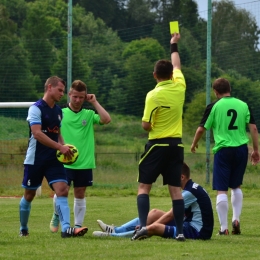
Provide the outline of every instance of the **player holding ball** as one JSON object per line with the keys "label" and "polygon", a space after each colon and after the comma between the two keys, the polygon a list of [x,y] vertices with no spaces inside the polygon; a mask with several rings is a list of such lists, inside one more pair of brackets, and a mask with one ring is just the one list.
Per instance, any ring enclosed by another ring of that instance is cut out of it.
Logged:
{"label": "player holding ball", "polygon": [[85,234],[88,229],[85,227],[78,228],[70,227],[70,210],[68,204],[67,176],[63,166],[57,159],[56,152],[58,150],[70,160],[74,156],[69,146],[64,145],[64,141],[62,136],[60,133],[60,128],[62,117],[62,112],[60,107],[55,104],[58,102],[64,94],[65,87],[65,83],[61,78],[54,76],[47,79],[45,85],[43,98],[34,103],[29,109],[27,120],[29,124],[30,132],[30,136],[24,164],[24,176],[22,186],[24,189],[24,195],[20,201],[19,209],[20,217],[20,237],[26,237],[29,235],[28,222],[31,209],[31,203],[35,196],[37,188],[41,186],[43,178],[45,177],[51,187],[57,195],[56,205],[60,215],[62,215],[61,228],[62,226],[61,234],[62,238],[81,236]]}

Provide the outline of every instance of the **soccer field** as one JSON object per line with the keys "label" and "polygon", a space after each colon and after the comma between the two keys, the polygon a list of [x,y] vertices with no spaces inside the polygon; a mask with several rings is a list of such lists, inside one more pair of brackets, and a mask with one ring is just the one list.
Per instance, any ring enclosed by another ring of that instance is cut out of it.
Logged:
{"label": "soccer field", "polygon": [[[211,240],[207,241],[196,241],[188,240],[184,243],[173,240],[156,237],[140,241],[132,241],[128,238],[123,238],[105,237],[99,238],[91,236],[94,230],[100,230],[95,220],[100,219],[109,224],[119,225],[137,216],[136,201],[136,196],[122,197],[91,197],[87,198],[87,215],[85,219],[85,224],[89,229],[88,233],[83,237],[63,239],[60,236],[60,232],[56,234],[52,234],[49,230],[49,224],[52,214],[52,198],[37,198],[33,201],[31,214],[29,222],[30,237],[19,237],[19,216],[18,211],[20,198],[0,198],[0,259],[103,259],[148,259],[146,260],[178,259],[259,259],[260,249],[260,225],[258,220],[260,215],[259,204],[259,194],[249,198],[245,197],[243,210],[241,220],[241,230],[242,234],[238,236],[216,236],[219,226],[215,208],[215,197],[212,198],[215,221],[214,233]],[[171,203],[169,197],[151,197],[151,208],[159,208],[164,210],[168,210]],[[230,232],[231,230],[231,209],[229,216]],[[73,200],[71,196],[69,201],[72,210],[72,204]],[[71,219],[73,223],[73,214],[71,210]]]}

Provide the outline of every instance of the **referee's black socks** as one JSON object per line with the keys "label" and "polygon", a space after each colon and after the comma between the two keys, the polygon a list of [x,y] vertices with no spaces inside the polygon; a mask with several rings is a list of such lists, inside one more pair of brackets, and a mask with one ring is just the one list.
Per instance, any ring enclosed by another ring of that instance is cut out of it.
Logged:
{"label": "referee's black socks", "polygon": [[183,220],[185,211],[184,210],[184,200],[182,199],[178,199],[180,200],[174,200],[172,201],[173,209],[173,213],[176,226],[176,236],[178,236],[178,234],[183,234]]}
{"label": "referee's black socks", "polygon": [[137,205],[139,217],[140,223],[140,227],[145,227],[147,222],[147,217],[150,209],[150,205],[149,196],[148,194],[139,194],[137,197]]}

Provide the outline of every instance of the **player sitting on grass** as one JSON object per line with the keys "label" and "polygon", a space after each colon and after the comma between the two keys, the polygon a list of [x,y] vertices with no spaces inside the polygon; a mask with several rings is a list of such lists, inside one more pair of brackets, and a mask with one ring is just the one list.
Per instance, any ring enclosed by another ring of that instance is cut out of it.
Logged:
{"label": "player sitting on grass", "polygon": [[[182,195],[184,199],[185,209],[185,214],[183,228],[185,238],[194,239],[204,239],[202,240],[210,239],[212,235],[214,222],[212,206],[211,201],[206,191],[198,184],[193,182],[190,178],[190,170],[187,164],[185,162],[182,168],[181,181]],[[176,228],[172,208],[167,212],[158,209],[154,209],[149,212],[147,220],[147,226],[142,228],[141,230],[137,230],[140,224],[139,218],[136,218],[118,227],[111,225],[107,225],[100,220],[97,220],[98,224],[103,231],[94,231],[93,236],[104,236],[127,237],[132,237],[132,240],[138,240],[150,237],[154,235],[160,236],[166,238],[176,238]]]}

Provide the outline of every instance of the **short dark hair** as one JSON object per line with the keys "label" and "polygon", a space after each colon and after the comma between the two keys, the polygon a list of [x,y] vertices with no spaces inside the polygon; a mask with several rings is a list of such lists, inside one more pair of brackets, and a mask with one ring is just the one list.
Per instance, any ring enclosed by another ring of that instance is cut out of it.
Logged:
{"label": "short dark hair", "polygon": [[71,86],[71,91],[72,89],[80,92],[85,91],[87,92],[87,87],[85,83],[83,81],[79,80],[75,80],[75,82],[74,80]]}
{"label": "short dark hair", "polygon": [[184,175],[188,180],[190,177],[190,169],[188,165],[184,162],[183,161],[182,171],[182,175]]}
{"label": "short dark hair", "polygon": [[229,93],[231,92],[231,88],[230,84],[228,80],[223,78],[219,78],[214,81],[212,86],[214,90],[215,90],[220,94],[224,94]]}
{"label": "short dark hair", "polygon": [[48,78],[45,83],[44,88],[45,92],[46,91],[49,84],[50,84],[55,87],[57,86],[60,81],[64,86],[66,86],[66,82],[61,78],[60,78],[57,76],[53,76],[49,78]]}
{"label": "short dark hair", "polygon": [[166,60],[160,60],[158,61],[157,61],[154,67],[154,73],[156,73],[157,78],[160,79],[164,79],[166,80],[171,79],[173,71],[173,66],[171,62],[172,61]]}

